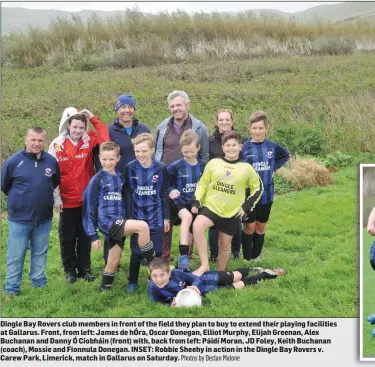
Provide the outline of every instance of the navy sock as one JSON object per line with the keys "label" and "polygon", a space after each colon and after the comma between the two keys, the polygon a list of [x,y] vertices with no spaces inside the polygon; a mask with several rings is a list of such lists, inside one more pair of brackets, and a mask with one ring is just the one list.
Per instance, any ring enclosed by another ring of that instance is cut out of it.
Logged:
{"label": "navy sock", "polygon": [[181,256],[186,255],[188,255],[189,251],[189,246],[187,245],[181,245],[180,243],[179,247],[179,251]]}
{"label": "navy sock", "polygon": [[252,258],[255,259],[260,256],[263,246],[264,242],[265,234],[259,234],[255,232],[254,231],[253,241]]}
{"label": "navy sock", "polygon": [[102,281],[100,288],[104,290],[108,290],[110,289],[114,279],[115,273],[113,272],[103,272],[103,276]]}
{"label": "navy sock", "polygon": [[155,251],[154,246],[152,241],[149,242],[149,243],[142,247],[141,246],[141,251],[144,258],[149,262],[151,262],[155,257]]}
{"label": "navy sock", "polygon": [[243,256],[245,260],[251,260],[252,258],[253,244],[253,234],[246,234],[243,230],[242,235],[242,240]]}

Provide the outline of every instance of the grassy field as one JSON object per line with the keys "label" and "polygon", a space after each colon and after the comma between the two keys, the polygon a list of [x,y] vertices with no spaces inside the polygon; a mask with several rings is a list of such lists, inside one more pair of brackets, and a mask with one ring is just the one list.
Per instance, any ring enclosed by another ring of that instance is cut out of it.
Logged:
{"label": "grassy field", "polygon": [[87,72],[36,69],[18,70],[2,67],[2,158],[6,158],[22,146],[26,128],[35,125],[46,127],[49,142],[57,135],[59,122],[64,109],[69,106],[89,109],[107,123],[112,122],[116,116],[113,109],[117,96],[122,93],[132,93],[137,101],[137,117],[155,131],[157,125],[168,115],[166,97],[174,89],[185,89],[191,96],[191,113],[202,120],[212,133],[216,111],[220,108],[233,108],[237,130],[245,134],[248,117],[256,110],[265,110],[270,116],[269,136],[285,146],[294,153],[322,155],[339,150],[343,152],[358,152],[372,149],[375,138],[375,126],[372,121],[375,114],[375,78],[372,55],[350,55],[342,56],[306,57],[302,56],[273,58],[256,60],[228,60],[224,62],[169,65],[119,70],[110,69]]}
{"label": "grassy field", "polygon": [[[351,166],[334,173],[336,184],[323,188],[313,188],[277,196],[272,211],[263,254],[259,262],[251,262],[249,266],[284,267],[289,271],[287,275],[240,291],[222,290],[208,294],[204,302],[204,307],[197,309],[174,309],[159,305],[151,306],[146,293],[148,275],[145,268],[141,269],[139,291],[130,295],[123,292],[127,282],[129,247],[125,247],[120,269],[116,277],[113,292],[97,293],[103,267],[102,252],[92,252],[92,270],[98,278],[93,284],[80,281],[72,285],[66,284],[60,258],[56,222],[54,223],[48,256],[47,273],[49,284],[45,289],[32,289],[27,274],[28,266],[25,266],[22,288],[22,295],[9,304],[3,303],[1,317],[264,317],[355,317],[357,313],[357,301],[356,186],[357,167]],[[2,275],[4,283],[6,254],[7,223],[3,218],[2,257]],[[244,266],[245,262],[241,259],[236,261],[231,260],[228,268],[233,269]],[[174,232],[173,256],[177,256],[177,231]],[[198,256],[194,255],[193,268],[198,265]]]}
{"label": "grassy field", "polygon": [[[363,314],[363,319],[359,321],[363,323],[363,356],[375,356],[375,344],[374,346],[375,339],[372,335],[372,331],[375,329],[374,325],[371,325],[367,320],[368,316],[375,313],[375,302],[374,281],[375,273],[371,266],[369,262],[369,254],[371,246],[374,242],[375,238],[370,236],[367,232],[365,227],[363,230],[363,253],[362,251],[363,259],[363,299],[361,300],[362,304]],[[364,222],[367,226],[367,218],[364,218]]]}

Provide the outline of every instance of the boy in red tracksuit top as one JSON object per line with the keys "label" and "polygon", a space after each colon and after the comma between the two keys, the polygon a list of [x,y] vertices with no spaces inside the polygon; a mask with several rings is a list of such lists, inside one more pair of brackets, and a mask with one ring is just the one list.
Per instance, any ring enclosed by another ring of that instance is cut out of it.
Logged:
{"label": "boy in red tracksuit top", "polygon": [[[55,208],[60,212],[59,232],[61,256],[68,283],[73,283],[77,280],[77,276],[92,282],[95,278],[91,273],[91,262],[90,255],[91,247],[90,240],[84,231],[82,221],[82,195],[91,178],[95,175],[93,149],[105,141],[110,141],[108,127],[89,111],[85,109],[79,112],[74,106],[65,109],[60,122],[59,131],[59,136],[52,141],[48,151],[57,159],[61,174],[61,183],[54,193]],[[89,121],[94,127],[96,132],[87,129]]]}

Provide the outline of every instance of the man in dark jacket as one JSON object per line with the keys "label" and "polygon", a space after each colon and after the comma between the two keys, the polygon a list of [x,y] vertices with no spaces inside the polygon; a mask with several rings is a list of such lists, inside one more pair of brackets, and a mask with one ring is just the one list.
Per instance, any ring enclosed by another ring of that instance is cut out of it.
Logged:
{"label": "man in dark jacket", "polygon": [[134,147],[131,140],[142,133],[150,133],[149,128],[144,124],[138,121],[135,117],[136,103],[132,96],[128,94],[119,95],[115,106],[118,116],[114,122],[109,127],[109,134],[111,140],[120,146],[120,153],[121,157],[116,167],[116,168],[120,173],[124,173],[126,165],[135,159]]}
{"label": "man in dark jacket", "polygon": [[[115,168],[123,175],[125,172],[125,168],[127,164],[135,159],[134,148],[132,142],[134,138],[142,133],[150,133],[149,128],[144,124],[135,118],[136,102],[131,94],[124,94],[119,96],[114,108],[118,115],[115,121],[108,127],[111,140],[120,146],[120,160]],[[103,257],[105,261],[107,261],[109,246],[108,239],[105,239],[104,246],[104,252]]]}
{"label": "man in dark jacket", "polygon": [[47,253],[52,222],[54,201],[53,196],[53,191],[60,183],[60,173],[58,163],[54,157],[43,150],[46,143],[46,131],[41,127],[28,129],[25,139],[25,148],[7,159],[2,168],[1,189],[3,193],[7,195],[7,205],[9,229],[5,292],[7,293],[7,301],[11,300],[20,293],[23,269],[26,252],[30,243],[31,254],[30,259],[30,269],[29,274],[33,287],[45,287],[48,283],[44,272],[46,267]]}

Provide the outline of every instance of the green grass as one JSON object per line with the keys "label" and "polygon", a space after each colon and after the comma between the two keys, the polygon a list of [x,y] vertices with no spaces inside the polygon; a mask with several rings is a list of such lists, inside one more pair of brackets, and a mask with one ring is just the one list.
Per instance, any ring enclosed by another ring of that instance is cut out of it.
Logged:
{"label": "green grass", "polygon": [[168,114],[166,97],[174,89],[185,89],[191,97],[191,113],[202,120],[212,133],[216,111],[221,108],[233,108],[236,127],[240,132],[247,135],[247,121],[250,115],[257,110],[265,110],[270,118],[269,137],[284,145],[293,153],[323,155],[339,150],[343,153],[372,150],[375,137],[375,125],[372,120],[375,115],[375,78],[372,55],[352,55],[348,56],[301,57],[282,57],[253,60],[229,60],[217,62],[165,65],[158,67],[144,67],[123,70],[107,69],[85,72],[37,69],[19,70],[2,68],[2,157],[6,158],[22,147],[26,128],[37,124],[47,129],[49,143],[58,133],[58,126],[63,110],[69,106],[88,108],[108,124],[117,117],[113,108],[119,93],[132,93],[137,101],[137,116],[155,132],[157,126]]}
{"label": "green grass", "polygon": [[[363,276],[363,296],[362,303],[363,315],[363,319],[359,321],[363,323],[363,357],[370,356],[375,357],[375,337],[372,336],[372,332],[375,328],[373,324],[372,326],[367,320],[367,317],[375,312],[375,298],[374,285],[375,273],[370,264],[369,259],[369,254],[371,246],[375,239],[367,233],[366,228],[363,228],[363,271],[362,269]],[[364,220],[367,221],[367,218]]]}
{"label": "green grass", "polygon": [[[263,282],[253,287],[238,291],[223,289],[208,294],[204,301],[204,307],[197,309],[174,309],[159,305],[151,305],[146,292],[148,275],[145,268],[141,268],[140,281],[140,289],[134,294],[130,295],[123,292],[127,284],[129,249],[127,240],[119,271],[116,276],[113,291],[105,293],[98,293],[103,263],[101,252],[92,251],[92,269],[98,279],[92,283],[87,283],[81,280],[71,286],[66,283],[61,263],[57,231],[57,222],[54,222],[50,243],[46,273],[49,281],[48,287],[44,289],[32,289],[27,274],[29,268],[26,264],[22,285],[22,295],[10,303],[2,305],[2,317],[265,317],[355,317],[357,313],[356,271],[357,267],[356,230],[356,205],[355,201],[357,168],[351,165],[335,173],[336,184],[326,188],[316,188],[283,194],[276,197],[267,231],[265,246],[260,262],[252,262],[250,266],[283,267],[288,270],[288,274],[275,280]],[[6,242],[8,231],[7,222],[3,219],[2,256],[2,277],[5,282]],[[244,266],[244,260],[230,261],[228,268],[233,269]],[[177,229],[174,233],[173,257],[177,258]],[[198,256],[194,255],[193,268],[198,267]]]}

